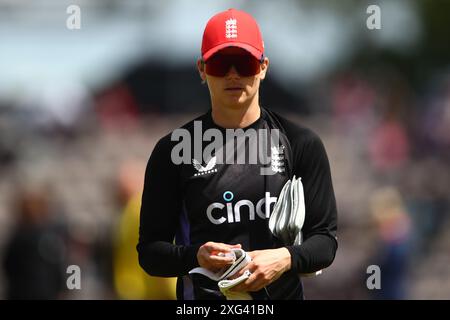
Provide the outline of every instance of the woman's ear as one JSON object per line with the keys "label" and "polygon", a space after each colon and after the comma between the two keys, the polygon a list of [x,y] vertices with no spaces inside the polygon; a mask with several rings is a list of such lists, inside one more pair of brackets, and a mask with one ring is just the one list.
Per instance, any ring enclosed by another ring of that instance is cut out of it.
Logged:
{"label": "woman's ear", "polygon": [[206,82],[206,78],[205,67],[204,63],[202,59],[198,59],[197,62],[197,67],[201,80],[202,78],[202,83],[204,83]]}
{"label": "woman's ear", "polygon": [[265,79],[266,73],[268,69],[269,65],[269,58],[267,57],[266,56],[261,64],[260,78],[261,80]]}

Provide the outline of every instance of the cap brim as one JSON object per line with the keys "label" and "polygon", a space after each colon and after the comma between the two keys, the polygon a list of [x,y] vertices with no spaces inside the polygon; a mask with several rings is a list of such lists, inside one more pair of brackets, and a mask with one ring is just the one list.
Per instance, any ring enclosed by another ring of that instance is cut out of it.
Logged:
{"label": "cap brim", "polygon": [[208,50],[202,57],[204,61],[207,61],[209,58],[222,49],[229,47],[238,47],[243,49],[247,51],[251,54],[257,59],[261,59],[263,53],[259,50],[252,46],[244,43],[236,42],[226,42],[228,43],[221,44]]}

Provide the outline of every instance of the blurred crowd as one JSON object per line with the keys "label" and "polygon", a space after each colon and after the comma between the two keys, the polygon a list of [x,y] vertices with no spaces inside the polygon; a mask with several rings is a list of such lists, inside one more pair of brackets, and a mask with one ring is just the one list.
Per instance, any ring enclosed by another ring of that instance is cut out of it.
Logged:
{"label": "blurred crowd", "polygon": [[[0,0],[0,180],[0,299],[175,299],[175,279],[150,277],[139,267],[135,247],[138,235],[140,199],[146,162],[158,139],[209,108],[209,94],[195,70],[195,57],[199,52],[200,34],[208,17],[227,7],[237,6],[254,14],[261,24],[271,64],[261,89],[261,105],[317,132],[324,142],[330,161],[338,208],[338,251],[334,263],[319,276],[304,279],[306,298],[311,299],[450,299],[450,114],[450,25],[448,17],[449,2],[419,1],[374,1],[381,6],[383,28],[369,32],[365,27],[367,2],[345,1],[333,4],[326,1],[263,1],[257,7],[245,1],[205,1],[193,11],[191,2],[177,0],[124,2],[103,0],[81,1],[83,29],[69,32],[64,25],[65,3],[55,0],[43,0],[44,6],[33,1],[13,2]],[[67,285],[70,265],[80,266],[82,288],[70,290]],[[381,270],[381,288],[370,290],[366,284],[373,264]]]}
{"label": "blurred crowd", "polygon": [[[199,108],[194,113],[176,113],[143,109],[125,81],[95,94],[72,92],[57,102],[70,105],[70,115],[64,115],[64,121],[54,115],[51,108],[39,108],[31,101],[22,106],[3,104],[0,109],[0,145],[1,197],[0,218],[1,294],[3,298],[85,299],[92,298],[174,298],[174,279],[151,278],[139,268],[135,248],[137,240],[139,210],[145,164],[157,139],[209,107],[206,99],[199,99]],[[450,271],[447,267],[450,257],[449,185],[450,181],[450,75],[441,75],[419,90],[413,90],[400,74],[365,74],[351,69],[320,81],[305,96],[296,113],[295,106],[265,105],[314,130],[322,137],[330,159],[339,213],[339,250],[334,264],[319,277],[305,280],[308,298],[385,298],[390,299],[419,298],[445,298],[450,296]],[[81,290],[67,290],[68,265],[78,265],[82,271]],[[381,290],[368,290],[366,286],[367,268],[377,264],[381,270]],[[271,93],[262,85],[263,94]]]}

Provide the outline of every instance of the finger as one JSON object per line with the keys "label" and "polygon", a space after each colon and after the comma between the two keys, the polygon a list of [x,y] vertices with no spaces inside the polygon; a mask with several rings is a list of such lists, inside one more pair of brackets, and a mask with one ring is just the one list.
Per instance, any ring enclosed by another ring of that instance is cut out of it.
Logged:
{"label": "finger", "polygon": [[247,287],[242,283],[240,284],[239,284],[230,289],[230,291],[237,292],[246,292],[245,288]]}
{"label": "finger", "polygon": [[259,279],[257,279],[254,281],[247,287],[247,291],[253,292],[261,290],[263,287],[267,285],[265,282]]}
{"label": "finger", "polygon": [[[221,249],[218,248],[218,246],[213,247],[215,248],[209,249],[207,250],[210,251],[212,255],[217,255],[226,254],[230,252],[232,250],[230,249],[241,248],[241,244],[236,244],[232,245],[220,243],[219,246],[220,244]],[[226,247],[223,247],[224,246]]]}
{"label": "finger", "polygon": [[210,255],[208,258],[210,262],[214,263],[225,264],[229,264],[233,263],[233,258],[231,257],[214,255]]}
{"label": "finger", "polygon": [[237,272],[236,273],[229,277],[229,279],[235,279],[239,277],[243,274],[243,271],[241,270]]}
{"label": "finger", "polygon": [[217,251],[218,252],[222,252],[227,253],[231,251],[230,245],[229,245],[222,243],[218,243],[212,242],[206,244],[205,247],[209,252],[213,252]]}
{"label": "finger", "polygon": [[263,274],[260,274],[260,276],[255,278],[255,280],[250,283],[247,288],[248,291],[252,291],[252,292],[261,290],[262,289],[270,284],[278,278],[271,279],[273,280],[268,280],[263,277]]}
{"label": "finger", "polygon": [[251,262],[248,264],[233,275],[231,278],[232,279],[239,277],[245,273],[248,269],[249,270],[251,274],[253,269],[254,271],[254,266],[253,262]]}
{"label": "finger", "polygon": [[235,286],[231,289],[229,290],[236,292],[247,292],[248,290],[248,286],[244,283],[246,282],[243,282]]}
{"label": "finger", "polygon": [[234,291],[242,291],[246,292],[250,290],[249,289],[251,285],[257,278],[254,274],[251,274],[248,279],[232,288],[231,290]]}
{"label": "finger", "polygon": [[246,291],[252,291],[250,292],[258,291],[266,285],[268,284],[260,277],[254,274],[252,274],[247,280],[245,284],[246,284]]}
{"label": "finger", "polygon": [[225,245],[229,250],[237,248],[241,248],[241,244],[235,244],[233,245],[229,244],[222,244]]}

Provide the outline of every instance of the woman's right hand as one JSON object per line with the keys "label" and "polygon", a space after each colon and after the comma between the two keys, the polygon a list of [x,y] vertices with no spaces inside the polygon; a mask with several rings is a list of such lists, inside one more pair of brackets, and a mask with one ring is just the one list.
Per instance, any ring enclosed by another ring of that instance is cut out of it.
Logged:
{"label": "woman's right hand", "polygon": [[233,263],[233,259],[230,257],[224,255],[230,252],[232,248],[241,248],[241,244],[231,245],[222,243],[212,242],[211,241],[202,245],[199,249],[197,253],[197,259],[200,266],[211,271],[215,272],[219,270],[224,267]]}

